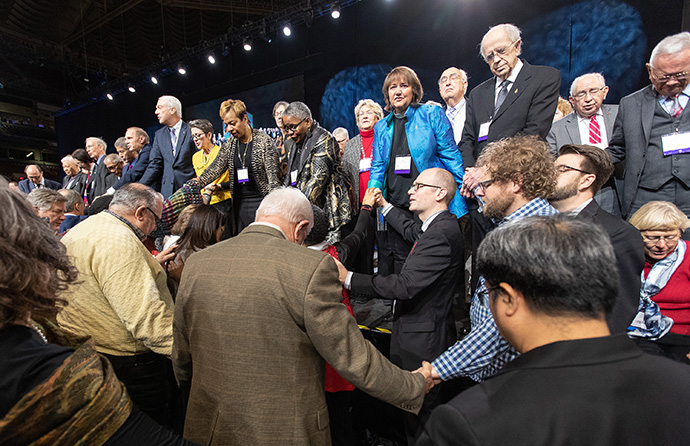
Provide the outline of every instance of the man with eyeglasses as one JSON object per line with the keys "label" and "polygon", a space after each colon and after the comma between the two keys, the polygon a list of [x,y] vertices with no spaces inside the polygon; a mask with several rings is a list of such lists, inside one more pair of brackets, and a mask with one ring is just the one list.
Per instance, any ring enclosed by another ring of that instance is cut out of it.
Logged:
{"label": "man with eyeglasses", "polygon": [[[414,244],[399,274],[384,276],[349,272],[339,263],[340,278],[346,288],[361,295],[394,301],[390,356],[391,362],[406,370],[416,370],[425,361],[430,361],[455,342],[457,335],[452,309],[454,295],[461,292],[462,283],[456,279],[463,271],[463,240],[456,217],[447,209],[455,194],[457,186],[452,173],[440,168],[431,168],[423,171],[417,176],[408,192],[410,204],[409,210],[419,217],[419,222],[385,200],[380,190],[376,192],[377,201],[388,224]],[[434,388],[426,397],[418,416],[411,415],[406,417],[406,429],[409,439],[414,439],[433,408],[439,404],[441,388]]]}
{"label": "man with eyeglasses", "polygon": [[601,208],[595,200],[598,190],[605,184],[613,172],[614,168],[609,156],[603,149],[590,145],[574,145],[566,144],[560,148],[559,155],[555,162],[557,179],[555,192],[549,198],[549,202],[561,213],[566,213],[599,225],[604,228],[610,238],[614,250],[619,276],[618,296],[612,310],[607,316],[608,329],[613,333],[625,333],[637,313],[640,296],[640,276],[645,262],[643,241],[638,230],[629,223],[619,217],[613,215]]}
{"label": "man with eyeglasses", "polygon": [[[559,212],[545,200],[553,193],[555,185],[553,158],[547,143],[534,136],[517,136],[496,141],[488,145],[477,161],[477,185],[474,193],[483,203],[483,214],[498,226],[529,216],[538,215],[553,215]],[[488,291],[483,276],[479,276],[476,290],[472,299],[470,311],[471,331],[432,362],[434,379],[439,382],[467,376],[476,381],[481,381],[492,375],[518,355],[499,333],[488,308],[480,304],[487,299]],[[525,257],[524,261],[528,262],[533,259]]]}
{"label": "man with eyeglasses", "polygon": [[296,187],[303,192],[310,202],[326,212],[329,220],[329,234],[327,238],[329,244],[340,240],[340,229],[352,219],[352,212],[349,198],[351,187],[350,180],[343,169],[339,155],[339,148],[335,138],[315,121],[308,106],[302,102],[296,101],[289,104],[282,116],[282,129],[286,137],[285,146],[287,161],[287,171],[283,185]]}
{"label": "man with eyeglasses", "polygon": [[468,86],[467,75],[465,71],[454,67],[449,67],[441,75],[438,82],[440,95],[446,105],[445,112],[452,126],[456,143],[460,142],[466,118],[466,105],[465,94]]}
{"label": "man with eyeglasses", "polygon": [[58,315],[59,325],[78,335],[92,337],[97,351],[108,358],[120,380],[124,383],[135,405],[158,422],[170,426],[175,402],[171,390],[176,388],[169,358],[172,351],[172,325],[174,306],[167,284],[167,273],[142,242],[156,227],[163,210],[163,198],[161,194],[139,183],[129,183],[116,191],[108,210],[93,215],[71,229],[61,240],[79,273],[80,280],[60,294],[70,303]]}
{"label": "man with eyeglasses", "polygon": [[614,163],[626,161],[621,211],[624,218],[629,218],[643,205],[650,201],[668,201],[674,203],[684,214],[690,215],[690,114],[683,113],[690,98],[690,33],[683,32],[665,38],[656,45],[646,66],[651,84],[621,99],[619,111],[608,150]]}
{"label": "man with eyeglasses", "polygon": [[[547,136],[547,141],[550,145],[553,153],[557,153],[562,146],[569,144],[587,144],[598,147],[603,150],[607,148],[609,140],[612,134],[614,122],[618,111],[618,105],[603,104],[609,90],[604,78],[600,73],[587,73],[576,78],[572,83],[570,89],[570,99],[574,112],[553,124],[551,130]],[[614,177],[611,177],[600,189],[595,198],[600,207],[613,215],[620,216],[620,206]],[[622,169],[620,169],[620,175],[622,179]]]}

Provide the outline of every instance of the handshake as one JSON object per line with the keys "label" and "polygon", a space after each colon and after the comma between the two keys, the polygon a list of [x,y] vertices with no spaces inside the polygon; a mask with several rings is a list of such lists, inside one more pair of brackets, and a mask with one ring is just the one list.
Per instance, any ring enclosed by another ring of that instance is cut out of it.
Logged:
{"label": "handshake", "polygon": [[422,366],[412,373],[418,373],[424,376],[426,385],[426,393],[428,394],[431,389],[436,385],[441,383],[443,381],[438,374],[429,362],[423,360]]}
{"label": "handshake", "polygon": [[384,207],[389,203],[383,198],[381,190],[378,188],[368,188],[366,191],[362,201],[362,205],[367,206],[374,207],[378,206],[379,207]]}

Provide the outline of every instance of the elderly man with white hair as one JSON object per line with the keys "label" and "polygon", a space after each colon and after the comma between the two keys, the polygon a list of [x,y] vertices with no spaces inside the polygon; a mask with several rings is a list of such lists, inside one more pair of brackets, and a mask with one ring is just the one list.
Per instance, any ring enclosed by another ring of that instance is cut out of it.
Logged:
{"label": "elderly man with white hair", "polygon": [[87,137],[85,143],[85,148],[90,158],[94,161],[89,172],[85,188],[88,203],[91,204],[94,199],[106,193],[109,188],[117,181],[117,177],[110,172],[105,162],[107,144],[103,139],[96,137]]}
{"label": "elderly man with white hair", "polygon": [[690,98],[690,33],[683,32],[664,38],[653,50],[647,68],[651,84],[621,99],[619,110],[608,150],[614,163],[626,160],[621,214],[627,219],[648,201],[668,201],[674,203],[685,215],[690,215],[690,114],[683,113]]}
{"label": "elderly man with white hair", "polygon": [[166,95],[159,98],[155,109],[155,113],[159,122],[163,127],[155,132],[148,167],[139,182],[148,186],[157,187],[160,181],[160,191],[166,199],[187,181],[195,177],[195,173],[192,162],[192,156],[196,151],[188,124],[182,120],[182,103],[173,96]]}

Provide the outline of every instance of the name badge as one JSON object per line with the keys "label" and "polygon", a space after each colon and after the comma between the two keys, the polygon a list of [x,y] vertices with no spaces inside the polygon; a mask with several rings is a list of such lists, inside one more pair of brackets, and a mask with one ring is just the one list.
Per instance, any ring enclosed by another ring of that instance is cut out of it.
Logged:
{"label": "name badge", "polygon": [[372,158],[364,158],[360,160],[359,167],[359,171],[360,173],[370,171],[371,169]]}
{"label": "name badge", "polygon": [[248,168],[242,168],[237,170],[237,173],[238,183],[244,183],[248,182]]}
{"label": "name badge", "polygon": [[665,135],[662,136],[662,147],[664,156],[668,156],[676,154],[686,153],[690,152],[690,132],[685,132],[683,133],[677,133]]}
{"label": "name badge", "polygon": [[294,186],[296,185],[297,181],[298,172],[299,171],[295,170],[291,172],[291,185]]}
{"label": "name badge", "polygon": [[492,121],[488,121],[481,124],[480,123],[479,133],[477,141],[480,142],[486,140],[488,137],[489,129]]}
{"label": "name badge", "polygon": [[395,168],[394,173],[399,174],[409,174],[411,171],[411,155],[397,155],[395,161]]}

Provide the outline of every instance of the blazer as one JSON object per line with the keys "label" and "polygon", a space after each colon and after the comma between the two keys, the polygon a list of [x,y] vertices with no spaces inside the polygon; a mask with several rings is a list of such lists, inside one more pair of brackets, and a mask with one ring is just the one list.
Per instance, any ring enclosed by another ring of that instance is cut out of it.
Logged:
{"label": "blazer", "polygon": [[[112,187],[116,190],[126,184],[139,181],[143,176],[147,169],[149,163],[151,150],[151,146],[147,143],[140,151],[137,157],[132,163],[132,167],[128,170],[124,170],[122,176]],[[160,185],[154,184],[152,187],[157,190],[160,189]]]}
{"label": "blazer", "polygon": [[[552,124],[557,104],[561,79],[559,70],[551,67],[530,65],[523,60],[523,66],[506,98],[494,117],[495,91],[496,77],[491,78],[471,90],[467,100],[466,120],[462,138],[459,146],[465,167],[472,167],[488,142],[518,135],[537,135],[542,138],[546,138]],[[481,124],[491,121],[487,139],[482,141],[477,141]]]}
{"label": "blazer", "polygon": [[486,381],[465,391],[445,405],[439,406],[432,414],[417,445],[448,445],[495,446],[508,444],[542,446],[581,445],[594,446],[629,445],[686,445],[690,436],[690,424],[686,423],[680,409],[690,404],[690,367],[665,358],[645,354],[624,334],[613,336],[557,342],[536,348],[515,359]]}
{"label": "blazer", "polygon": [[360,190],[359,179],[360,173],[359,168],[362,150],[362,138],[360,134],[358,134],[347,142],[345,145],[343,153],[342,162],[343,168],[350,178],[353,188],[353,193],[356,203],[354,203],[356,208],[359,203]]}
{"label": "blazer", "polygon": [[[563,145],[570,144],[582,144],[579,127],[577,113],[575,112],[569,114],[553,124],[550,131],[547,136],[546,139],[550,146],[553,153],[557,154],[559,150]],[[601,108],[604,120],[604,124],[608,138],[612,138],[614,124],[618,111],[618,105],[613,105],[603,104]],[[588,142],[583,143],[588,145]]]}
{"label": "blazer", "polygon": [[[29,178],[19,181],[18,186],[19,190],[27,194],[29,194],[35,187],[35,185]],[[56,182],[57,181],[50,180],[44,177],[44,187],[55,190],[59,190],[62,188],[60,183]]]}
{"label": "blazer", "polygon": [[594,199],[578,214],[578,218],[587,219],[601,226],[609,235],[614,251],[619,274],[619,292],[612,311],[607,317],[607,322],[612,333],[625,333],[637,313],[640,296],[640,277],[645,264],[644,247],[640,232],[628,222],[601,209]]}
{"label": "blazer", "polygon": [[139,182],[152,187],[160,180],[160,191],[166,199],[187,181],[195,177],[192,161],[192,156],[197,149],[192,140],[191,132],[187,123],[183,121],[177,140],[175,153],[173,157],[172,146],[169,127],[164,126],[155,133],[147,168]]}
{"label": "blazer", "polygon": [[74,181],[68,186],[69,181],[72,177],[67,176],[63,177],[62,184],[62,189],[67,189],[74,190],[82,196],[84,193],[84,189],[86,185],[87,175],[80,170],[74,178]]}
{"label": "blazer", "polygon": [[288,241],[281,231],[265,224],[255,223],[246,228],[237,236],[209,247],[190,256],[186,263],[177,296],[173,328],[174,339],[172,359],[176,377],[181,387],[190,389],[184,431],[186,439],[202,444],[273,445],[330,445],[329,418],[325,399],[324,380],[326,361],[344,378],[367,393],[415,414],[421,406],[425,388],[422,376],[403,371],[394,366],[370,343],[363,338],[354,319],[342,302],[342,291],[335,262],[328,254],[303,247]]}
{"label": "blazer", "polygon": [[396,300],[391,341],[391,361],[405,369],[414,370],[420,366],[422,361],[431,361],[441,354],[458,339],[452,311],[453,297],[459,290],[460,282],[457,277],[463,274],[463,240],[457,220],[451,212],[445,211],[435,217],[425,232],[421,232],[421,226],[398,209],[392,208],[384,219],[406,239],[417,239],[399,274],[384,276],[354,273],[351,280],[351,290],[372,297]]}
{"label": "blazer", "polygon": [[[652,123],[658,98],[653,86],[649,85],[621,99],[619,110],[614,126],[613,135],[610,140],[608,150],[614,163],[626,160],[626,165],[622,198],[622,216],[627,218],[635,196],[643,170],[650,170],[664,167],[645,163],[651,135]],[[690,184],[690,168],[682,168],[690,162],[690,155],[682,154],[676,156],[680,165],[677,172],[672,175],[680,179],[686,184]]]}
{"label": "blazer", "polygon": [[61,234],[66,232],[71,229],[83,220],[87,218],[87,216],[83,215],[80,216],[72,214],[65,214],[65,220],[61,224],[58,232]]}
{"label": "blazer", "polygon": [[105,156],[103,154],[95,164],[92,172],[85,186],[86,190],[88,203],[91,204],[95,198],[106,193],[109,188],[117,181],[117,177],[109,171],[103,160]]}
{"label": "blazer", "polygon": [[[449,171],[454,177],[458,185],[455,196],[448,209],[458,218],[468,213],[464,199],[460,194],[460,188],[464,174],[463,162],[454,140],[452,127],[443,110],[439,106],[424,104],[415,106],[409,106],[406,112],[407,121],[405,125],[405,131],[412,160],[420,173],[428,168],[439,167]],[[394,125],[393,120],[394,116],[391,112],[387,117],[377,122],[374,128],[375,132],[372,150],[372,164],[369,183],[368,187],[376,187],[382,190],[385,195],[387,179],[386,171],[390,161]]]}

